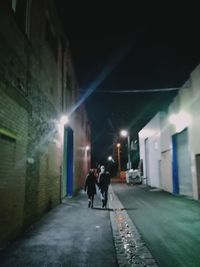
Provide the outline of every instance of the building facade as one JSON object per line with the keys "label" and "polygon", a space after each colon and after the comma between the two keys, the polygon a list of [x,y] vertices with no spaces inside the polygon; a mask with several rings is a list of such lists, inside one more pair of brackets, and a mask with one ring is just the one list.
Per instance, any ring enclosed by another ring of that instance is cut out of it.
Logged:
{"label": "building facade", "polygon": [[149,186],[156,187],[160,188],[162,184],[160,171],[161,169],[161,138],[160,140],[161,126],[162,120],[164,115],[163,112],[161,112],[157,114],[156,115],[139,133],[139,140],[140,158],[143,162],[143,171],[144,171],[143,175],[145,178],[144,182],[148,184]]}
{"label": "building facade", "polygon": [[[171,104],[170,104],[166,113],[159,113],[139,132],[140,148],[140,156],[144,162],[145,176],[147,179],[149,185],[161,188],[166,191],[176,194],[182,195],[196,199],[200,199],[200,144],[198,140],[200,132],[200,115],[200,66],[199,64],[190,75],[189,80],[180,88],[178,93]],[[152,183],[152,179],[158,181],[157,176],[160,182]],[[158,123],[158,117],[160,118]]]}
{"label": "building facade", "polygon": [[[90,128],[84,104],[76,105],[79,94],[78,84],[70,54],[68,41],[58,17],[53,1],[19,0],[3,0],[0,4],[0,248],[5,247],[9,241],[15,238],[25,229],[41,217],[44,213],[57,205],[67,196],[71,197],[82,187],[86,173],[90,165],[90,151],[85,149],[90,143]],[[60,119],[65,114],[70,114],[68,124],[62,124]]]}

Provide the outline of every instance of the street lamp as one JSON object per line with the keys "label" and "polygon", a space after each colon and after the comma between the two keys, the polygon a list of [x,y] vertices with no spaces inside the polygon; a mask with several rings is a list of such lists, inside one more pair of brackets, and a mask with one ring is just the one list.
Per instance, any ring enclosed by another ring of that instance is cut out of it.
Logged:
{"label": "street lamp", "polygon": [[108,156],[108,161],[112,161],[112,156]]}
{"label": "street lamp", "polygon": [[67,115],[62,115],[60,119],[60,123],[62,127],[65,127],[63,126],[69,122],[69,119]]}
{"label": "street lamp", "polygon": [[62,115],[59,121],[58,122],[58,131],[62,140],[63,140],[64,136],[64,131],[65,125],[69,123],[69,117],[66,115]]}
{"label": "street lamp", "polygon": [[91,148],[87,145],[85,148],[86,151],[89,151],[90,149]]}
{"label": "street lamp", "polygon": [[108,156],[108,161],[113,163],[114,161],[113,157],[112,156]]}
{"label": "street lamp", "polygon": [[117,144],[117,148],[118,162],[118,168],[119,174],[120,176],[121,167],[120,154],[120,148],[121,144],[119,143]]}
{"label": "street lamp", "polygon": [[128,168],[130,171],[131,167],[130,152],[130,136],[127,130],[122,130],[120,133],[122,137],[127,137],[128,145]]}

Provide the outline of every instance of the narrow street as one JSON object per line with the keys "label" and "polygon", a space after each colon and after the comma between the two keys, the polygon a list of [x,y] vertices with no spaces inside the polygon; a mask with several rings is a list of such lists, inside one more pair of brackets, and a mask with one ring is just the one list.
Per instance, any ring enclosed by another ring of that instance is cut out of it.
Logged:
{"label": "narrow street", "polygon": [[101,208],[101,203],[100,196],[96,194],[94,209],[87,208],[87,195],[82,191],[75,197],[71,199],[65,199],[62,204],[52,210],[22,236],[12,244],[5,250],[0,252],[0,266],[4,267],[17,266],[23,267],[26,266],[50,266],[54,267],[61,266],[80,266],[127,267],[143,266],[178,267],[196,267],[200,266],[200,257],[199,253],[200,241],[199,233],[200,229],[200,202],[181,197],[177,197],[162,191],[141,185],[130,186],[123,183],[112,183],[109,195],[109,206],[106,210]]}
{"label": "narrow street", "polygon": [[133,221],[157,263],[162,267],[186,267],[191,266],[195,267],[200,266],[200,256],[199,252],[200,244],[200,202],[192,200],[179,196],[177,197],[165,192],[149,188],[144,185],[137,185],[131,186],[124,184],[113,184],[113,190],[120,200],[132,221]]}
{"label": "narrow street", "polygon": [[[195,17],[195,5],[188,5],[176,8],[162,4],[154,6],[132,6],[132,2],[103,1],[99,2],[52,0],[2,0],[0,4],[0,267],[186,267],[200,267],[200,115],[200,46],[198,12]],[[145,181],[145,185],[127,185],[131,180],[140,182]],[[196,20],[188,19],[189,15]]]}

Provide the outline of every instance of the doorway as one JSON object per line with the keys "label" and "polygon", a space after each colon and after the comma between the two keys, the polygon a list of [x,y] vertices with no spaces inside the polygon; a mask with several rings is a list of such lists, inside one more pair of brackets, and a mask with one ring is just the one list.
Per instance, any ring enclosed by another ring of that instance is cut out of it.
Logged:
{"label": "doorway", "polygon": [[193,195],[192,184],[191,172],[190,165],[191,167],[188,145],[188,133],[187,128],[180,133],[176,134],[172,136],[173,152],[173,192],[178,194],[178,193],[182,195],[191,196]]}
{"label": "doorway", "polygon": [[195,157],[196,162],[196,166],[197,180],[197,185],[198,189],[197,187],[198,191],[198,199],[200,199],[200,154],[197,154]]}
{"label": "doorway", "polygon": [[74,139],[73,132],[72,128],[68,126],[69,127],[65,127],[64,132],[64,142],[63,165],[63,170],[62,189],[62,197],[68,196],[66,197],[72,197],[73,193],[73,171],[74,161],[73,157],[74,145]]}

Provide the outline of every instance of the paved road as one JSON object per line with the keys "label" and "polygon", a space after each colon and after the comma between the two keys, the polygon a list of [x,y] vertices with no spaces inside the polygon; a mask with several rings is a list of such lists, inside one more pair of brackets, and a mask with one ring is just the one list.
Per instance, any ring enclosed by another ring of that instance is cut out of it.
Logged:
{"label": "paved road", "polygon": [[170,194],[152,189],[151,190],[144,185],[136,186],[138,185],[130,186],[123,184],[113,184],[113,190],[120,200],[132,220],[141,234],[147,245],[150,251],[160,267],[200,267],[200,202],[181,197],[177,197]]}

